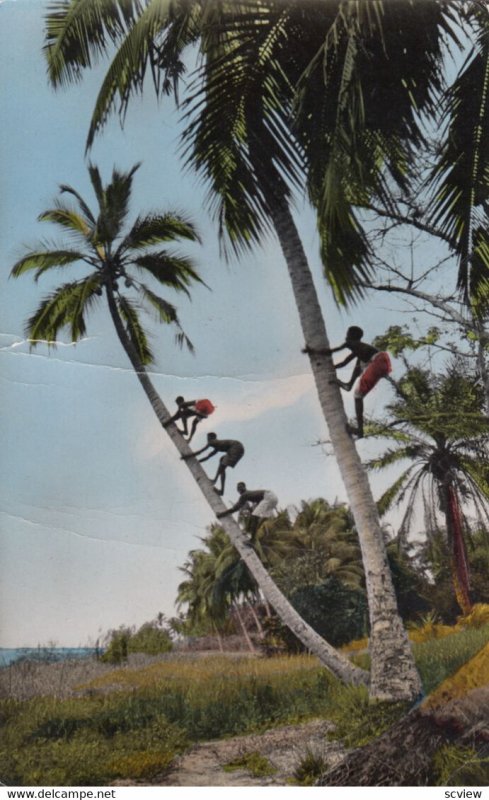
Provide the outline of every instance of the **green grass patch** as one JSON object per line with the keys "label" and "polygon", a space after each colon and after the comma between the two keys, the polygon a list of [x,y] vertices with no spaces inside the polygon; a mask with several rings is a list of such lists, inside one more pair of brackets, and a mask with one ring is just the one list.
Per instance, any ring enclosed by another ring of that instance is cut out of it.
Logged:
{"label": "green grass patch", "polygon": [[56,700],[52,698],[40,698],[26,702],[10,701],[2,703],[3,726],[0,753],[0,773],[8,785],[105,785],[118,778],[136,778],[145,781],[167,772],[176,754],[187,746],[187,738],[181,727],[171,723],[159,713],[141,715],[130,698],[106,696],[88,699]]}
{"label": "green grass patch", "polygon": [[277,771],[266,757],[262,755],[257,751],[253,751],[229,762],[223,766],[224,771],[229,772],[233,772],[240,769],[245,769],[255,777],[269,776],[275,774]]}
{"label": "green grass patch", "polygon": [[489,782],[489,757],[480,757],[473,748],[449,744],[441,747],[434,756],[433,763],[433,773],[436,785],[443,786],[487,786]]}
{"label": "green grass patch", "polygon": [[435,689],[448,677],[454,673],[486,645],[489,640],[489,624],[478,628],[469,628],[442,638],[413,645],[414,656],[421,676],[425,694],[429,694]]}
{"label": "green grass patch", "polygon": [[327,760],[321,755],[313,752],[312,750],[308,749],[296,768],[291,779],[289,781],[290,785],[309,786],[313,786],[316,782],[327,770]]}

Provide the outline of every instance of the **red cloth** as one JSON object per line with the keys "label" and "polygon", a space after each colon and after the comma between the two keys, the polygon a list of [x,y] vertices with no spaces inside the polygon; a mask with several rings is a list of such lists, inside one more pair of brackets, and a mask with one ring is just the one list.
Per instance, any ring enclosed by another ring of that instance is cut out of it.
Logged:
{"label": "red cloth", "polygon": [[195,402],[195,408],[199,414],[207,416],[211,415],[215,409],[215,407],[209,399],[200,399]]}
{"label": "red cloth", "polygon": [[358,397],[365,397],[371,391],[381,378],[386,377],[392,370],[391,362],[387,352],[379,352],[373,357],[360,377],[357,394]]}

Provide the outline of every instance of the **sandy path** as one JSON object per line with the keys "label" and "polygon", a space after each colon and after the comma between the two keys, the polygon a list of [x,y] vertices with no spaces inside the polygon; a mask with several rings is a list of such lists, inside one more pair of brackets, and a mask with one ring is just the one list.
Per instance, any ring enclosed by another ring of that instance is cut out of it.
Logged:
{"label": "sandy path", "polygon": [[[336,765],[343,757],[346,751],[338,742],[328,741],[325,734],[334,726],[329,722],[322,719],[299,725],[291,725],[273,729],[261,734],[254,734],[222,740],[215,740],[194,746],[177,760],[171,773],[159,782],[158,785],[179,786],[283,786],[288,784],[293,775],[295,769],[305,754],[310,751],[327,759],[330,766]],[[258,752],[267,759],[276,770],[275,774],[256,777],[243,767],[230,772],[223,769],[223,765],[254,752]]]}

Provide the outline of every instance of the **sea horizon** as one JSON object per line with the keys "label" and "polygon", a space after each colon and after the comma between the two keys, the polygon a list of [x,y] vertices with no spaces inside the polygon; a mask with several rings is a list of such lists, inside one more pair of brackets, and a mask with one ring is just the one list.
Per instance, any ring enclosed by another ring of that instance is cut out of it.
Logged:
{"label": "sea horizon", "polygon": [[28,647],[0,647],[0,668],[5,667],[21,659],[27,659],[39,661],[53,661],[64,660],[70,658],[86,658],[96,653],[101,648],[91,647],[70,647],[42,645]]}

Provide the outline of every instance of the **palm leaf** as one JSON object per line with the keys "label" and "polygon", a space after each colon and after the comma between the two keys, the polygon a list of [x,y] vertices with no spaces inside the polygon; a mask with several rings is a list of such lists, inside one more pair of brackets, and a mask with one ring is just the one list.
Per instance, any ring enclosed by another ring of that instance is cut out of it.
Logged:
{"label": "palm leaf", "polygon": [[44,49],[48,65],[48,75],[54,86],[80,79],[82,70],[92,66],[101,54],[105,53],[108,42],[117,42],[141,11],[143,3],[139,0],[77,0],[60,0],[50,3],[46,19],[46,36]]}
{"label": "palm leaf", "polygon": [[141,285],[140,290],[142,295],[151,305],[157,312],[159,321],[169,324],[176,323],[178,324],[178,318],[175,306],[169,303],[151,291],[148,287]]}
{"label": "palm leaf", "polygon": [[411,444],[394,450],[388,449],[385,453],[365,463],[365,467],[368,469],[382,469],[406,459],[419,458],[421,454],[421,449],[419,446]]}
{"label": "palm leaf", "polygon": [[164,215],[152,214],[137,218],[129,233],[123,240],[119,248],[119,252],[128,249],[141,249],[164,242],[170,242],[180,238],[200,242],[200,238],[192,222],[182,215],[169,212]]}
{"label": "palm leaf", "polygon": [[165,251],[162,251],[139,256],[131,260],[131,264],[151,274],[159,283],[172,288],[177,291],[182,291],[189,295],[189,291],[187,287],[191,285],[192,281],[203,283],[195,271],[191,259],[181,256],[173,255]]}
{"label": "palm leaf", "polygon": [[68,193],[72,195],[77,199],[80,206],[81,211],[94,227],[96,225],[96,221],[90,209],[82,197],[74,188],[70,186],[65,184],[60,184],[60,193]]}
{"label": "palm leaf", "polygon": [[153,362],[154,358],[148,342],[146,334],[139,320],[136,308],[128,299],[122,296],[118,296],[117,300],[117,304],[119,312],[126,325],[126,330],[131,342],[137,353],[139,358],[143,365],[147,365]]}
{"label": "palm leaf", "polygon": [[91,166],[92,180],[98,196],[100,208],[100,213],[98,217],[95,237],[97,242],[110,243],[119,236],[128,213],[131,194],[133,174],[139,169],[139,163],[123,174],[114,168],[110,182],[105,188],[101,186],[100,177],[95,167]]}
{"label": "palm leaf", "polygon": [[377,507],[379,515],[382,516],[390,509],[395,501],[399,498],[405,487],[408,479],[415,465],[410,465],[383,494],[377,502]]}
{"label": "palm leaf", "polygon": [[[124,117],[130,97],[142,90],[145,77],[149,67],[153,78],[156,95],[174,88],[185,68],[181,55],[182,50],[195,38],[195,29],[193,23],[197,4],[167,0],[149,0],[145,8],[140,10],[138,17],[133,19],[130,28],[120,43],[115,56],[110,65],[97,98],[87,138],[87,150],[92,146],[95,135],[103,126],[118,100],[120,116]],[[169,36],[164,36],[169,26]]]}
{"label": "palm leaf", "polygon": [[470,11],[478,30],[478,41],[461,72],[446,94],[442,111],[450,118],[448,133],[439,161],[431,176],[432,185],[436,188],[436,195],[432,205],[433,223],[452,240],[459,259],[458,284],[468,296],[469,290],[476,292],[481,270],[486,282],[489,274],[484,249],[479,249],[477,269],[472,275],[477,228],[487,228],[487,222],[485,206],[489,198],[489,10],[482,4],[474,3]]}
{"label": "palm leaf", "polygon": [[84,315],[86,311],[98,298],[98,292],[100,288],[100,275],[92,275],[84,280],[65,284],[42,301],[36,312],[29,319],[26,326],[26,333],[32,345],[42,342],[52,344],[56,342],[60,329],[66,327],[70,328],[72,342],[78,341],[85,334],[86,330]]}
{"label": "palm leaf", "polygon": [[52,250],[48,251],[38,251],[29,253],[21,259],[15,263],[11,271],[12,277],[17,277],[31,270],[36,270],[35,278],[36,282],[42,273],[54,267],[62,267],[80,261],[86,261],[86,257],[83,252],[68,250]]}
{"label": "palm leaf", "polygon": [[86,219],[76,211],[65,206],[59,203],[56,208],[47,210],[39,215],[38,220],[43,221],[51,222],[69,230],[71,232],[81,236],[85,241],[89,240],[93,233],[93,229]]}

